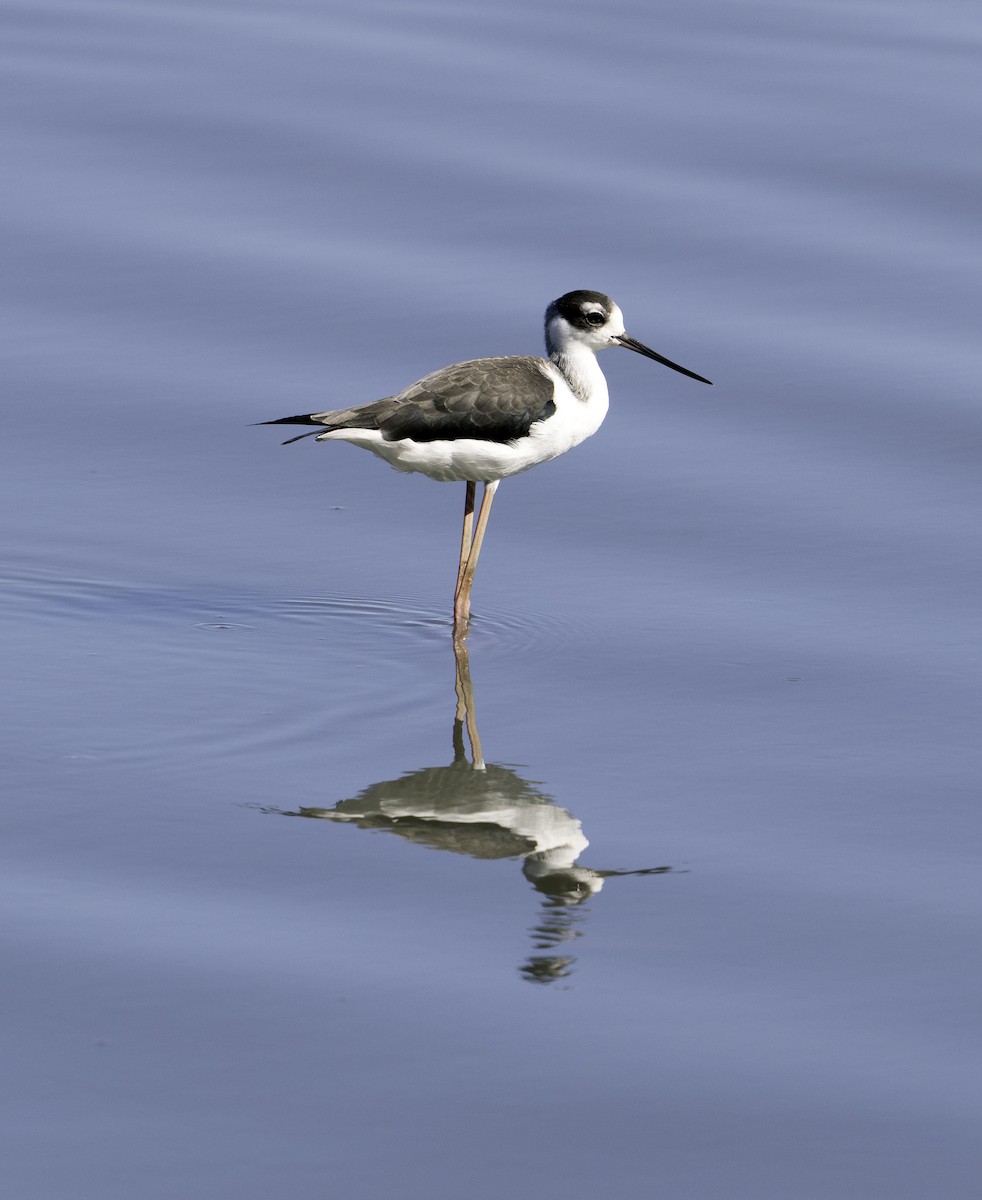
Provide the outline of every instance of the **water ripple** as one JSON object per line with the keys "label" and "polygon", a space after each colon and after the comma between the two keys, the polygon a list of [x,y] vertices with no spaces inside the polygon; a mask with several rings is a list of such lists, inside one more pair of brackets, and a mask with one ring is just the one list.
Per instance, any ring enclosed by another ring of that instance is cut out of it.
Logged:
{"label": "water ripple", "polygon": [[[81,713],[71,691],[65,692],[65,712],[52,713],[50,696],[45,702],[49,724],[68,730],[63,755],[85,761],[146,765],[213,766],[286,748],[330,754],[333,736],[340,727],[404,728],[430,707],[439,713],[454,701],[450,613],[416,596],[273,595],[266,591],[100,579],[44,568],[9,565],[0,575],[0,624],[18,633],[9,639],[11,676],[31,680],[51,655],[70,671],[87,700]],[[472,653],[512,660],[530,650],[543,662],[584,640],[571,623],[540,611],[499,607],[476,612],[470,642]]]}
{"label": "water ripple", "polygon": [[[279,595],[255,591],[234,592],[209,583],[199,587],[70,576],[32,566],[7,568],[0,577],[0,614],[17,622],[91,622],[93,617],[142,626],[164,625],[189,627],[206,634],[236,635],[295,630],[319,638],[337,639],[338,628],[343,626],[346,646],[361,646],[398,641],[406,647],[431,647],[449,640],[452,628],[449,606],[438,606],[416,596],[372,597],[347,594],[307,595]],[[515,607],[477,605],[471,631],[471,647],[512,652],[534,649],[543,654],[575,644],[585,636],[584,626],[554,613]]]}
{"label": "water ripple", "polygon": [[[370,598],[345,595],[329,595],[273,599],[263,610],[265,616],[289,622],[301,622],[313,628],[328,626],[340,622],[356,625],[372,636],[399,633],[429,645],[447,640],[452,630],[450,611],[436,608],[414,597]],[[557,618],[552,613],[505,607],[485,608],[477,606],[474,614],[471,633],[472,645],[512,650],[568,645],[583,634],[572,621]]]}

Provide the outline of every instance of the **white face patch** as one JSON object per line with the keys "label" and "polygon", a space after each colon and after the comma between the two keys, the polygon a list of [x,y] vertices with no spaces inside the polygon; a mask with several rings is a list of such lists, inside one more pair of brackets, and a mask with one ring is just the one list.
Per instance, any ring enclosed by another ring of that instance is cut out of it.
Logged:
{"label": "white face patch", "polygon": [[613,338],[625,334],[625,326],[623,316],[619,307],[614,303],[611,308],[607,329]]}

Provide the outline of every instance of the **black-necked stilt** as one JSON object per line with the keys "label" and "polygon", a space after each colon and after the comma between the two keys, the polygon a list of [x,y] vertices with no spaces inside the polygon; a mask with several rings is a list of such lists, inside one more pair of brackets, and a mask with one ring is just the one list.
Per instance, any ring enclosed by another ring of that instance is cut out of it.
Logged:
{"label": "black-necked stilt", "polygon": [[[422,473],[435,480],[466,482],[466,498],[454,607],[454,633],[464,635],[469,618],[471,589],[493,497],[500,480],[561,455],[596,432],[608,411],[608,388],[595,356],[600,350],[621,345],[703,383],[711,382],[662,356],[626,334],[621,309],[607,296],[596,291],[573,290],[549,305],[545,315],[546,359],[534,356],[495,357],[461,362],[440,369],[395,395],[356,407],[288,417],[261,424],[314,424],[325,430],[289,439],[284,445],[311,435],[319,441],[346,441],[373,452],[398,470]],[[475,483],[485,484],[476,526],[474,524]]]}

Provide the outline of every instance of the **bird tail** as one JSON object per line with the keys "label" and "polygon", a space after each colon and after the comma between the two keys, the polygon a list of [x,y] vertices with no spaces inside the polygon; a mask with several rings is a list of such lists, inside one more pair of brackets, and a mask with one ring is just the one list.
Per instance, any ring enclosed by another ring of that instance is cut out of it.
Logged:
{"label": "bird tail", "polygon": [[310,414],[303,414],[257,423],[266,425],[281,424],[317,425],[316,431],[297,435],[282,444],[289,444],[307,437],[343,429],[380,429],[380,423],[391,412],[394,401],[391,397],[365,405]]}

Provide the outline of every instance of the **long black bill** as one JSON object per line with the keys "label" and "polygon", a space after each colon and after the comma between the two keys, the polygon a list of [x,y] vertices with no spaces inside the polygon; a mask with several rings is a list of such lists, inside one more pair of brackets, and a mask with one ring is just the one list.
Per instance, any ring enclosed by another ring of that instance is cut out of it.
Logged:
{"label": "long black bill", "polygon": [[711,381],[664,357],[628,335],[624,334],[615,339],[622,346],[636,352],[688,377],[712,386]]}

